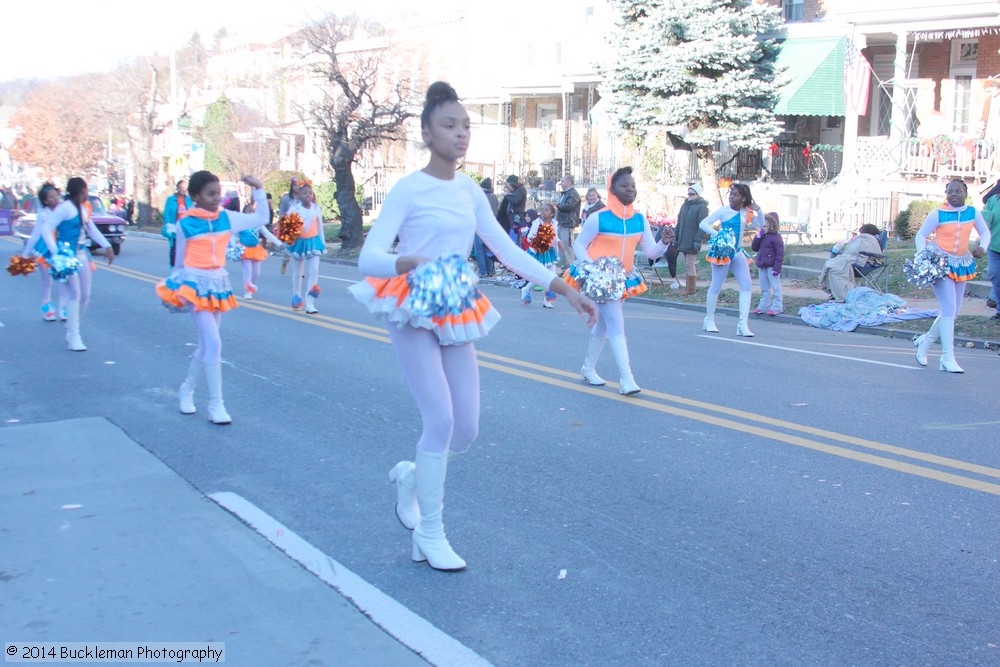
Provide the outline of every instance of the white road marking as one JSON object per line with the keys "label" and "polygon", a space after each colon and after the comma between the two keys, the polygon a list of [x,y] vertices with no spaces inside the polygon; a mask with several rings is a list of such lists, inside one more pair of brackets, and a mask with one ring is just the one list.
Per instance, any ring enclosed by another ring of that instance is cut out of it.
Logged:
{"label": "white road marking", "polygon": [[771,345],[742,340],[738,340],[701,334],[699,337],[711,340],[762,347],[793,352],[818,356],[829,357],[846,360],[911,370],[922,370],[922,367],[911,365],[904,365],[834,354],[813,351],[781,346]]}
{"label": "white road marking", "polygon": [[318,277],[325,279],[343,282],[354,283],[360,282],[358,280],[350,279],[345,279],[328,276],[321,275]]}
{"label": "white road marking", "polygon": [[478,667],[490,667],[490,663],[476,653],[372,585],[292,532],[265,512],[237,494],[226,492],[208,494],[211,499],[252,527],[262,536],[324,582],[338,591],[389,634],[432,664]]}

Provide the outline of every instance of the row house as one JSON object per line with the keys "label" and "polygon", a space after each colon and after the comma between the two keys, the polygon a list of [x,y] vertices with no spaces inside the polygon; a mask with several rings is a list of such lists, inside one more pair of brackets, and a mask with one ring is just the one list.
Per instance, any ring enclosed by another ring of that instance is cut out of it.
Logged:
{"label": "row house", "polygon": [[[790,80],[776,108],[786,128],[778,142],[806,142],[843,151],[843,159],[832,156],[838,172],[846,161],[859,174],[871,177],[894,175],[934,179],[956,176],[983,181],[996,174],[995,147],[1000,127],[1000,104],[994,102],[998,91],[996,78],[1000,73],[1000,3],[995,0],[951,3],[928,0],[768,0],[781,7],[785,19],[781,59]],[[867,74],[868,94],[852,87],[852,75]]]}

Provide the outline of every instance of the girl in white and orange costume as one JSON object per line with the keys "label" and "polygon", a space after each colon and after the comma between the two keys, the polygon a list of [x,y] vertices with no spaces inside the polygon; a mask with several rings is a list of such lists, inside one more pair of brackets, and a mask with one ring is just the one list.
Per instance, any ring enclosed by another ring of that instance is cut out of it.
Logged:
{"label": "girl in white and orange costume", "polygon": [[[449,452],[465,452],[479,432],[479,375],[473,341],[485,335],[500,318],[484,295],[477,293],[473,304],[461,314],[439,318],[422,317],[411,311],[408,301],[407,273],[427,261],[456,254],[467,258],[477,233],[498,259],[513,271],[560,294],[581,314],[595,319],[596,306],[514,245],[497,221],[481,188],[470,178],[456,171],[457,162],[465,155],[470,137],[470,117],[450,85],[439,81],[430,86],[421,118],[422,136],[432,155],[426,167],[401,179],[387,195],[377,221],[368,234],[359,257],[359,271],[369,278],[351,287],[352,294],[372,312],[387,320],[388,333],[423,420],[423,432],[416,446],[415,462],[401,461],[389,472],[397,492],[396,515],[404,526],[412,529],[412,558],[440,570],[461,570],[467,565],[448,544],[442,521],[444,488]],[[398,234],[398,254],[389,253]]]}
{"label": "girl in white and orange costume", "polygon": [[195,204],[177,223],[175,267],[169,276],[156,286],[156,292],[167,306],[178,311],[190,313],[198,330],[199,343],[188,369],[188,374],[178,393],[180,413],[193,415],[196,411],[193,396],[197,380],[204,369],[209,394],[208,413],[213,423],[222,425],[232,423],[224,405],[222,391],[220,326],[223,313],[238,306],[229,281],[225,264],[227,247],[233,233],[264,226],[268,220],[266,194],[260,181],[256,177],[244,176],[243,181],[253,189],[252,195],[256,205],[254,213],[247,214],[221,209],[220,178],[207,171],[197,171],[189,179],[188,192]]}
{"label": "girl in white and orange costume", "polygon": [[[640,241],[648,258],[654,260],[666,254],[668,246],[661,241],[655,241],[644,215],[635,211],[633,205],[637,195],[637,190],[631,167],[622,167],[612,174],[608,186],[608,199],[605,208],[588,216],[574,244],[575,257],[595,260],[601,257],[618,257],[625,271],[625,292],[620,299],[599,305],[600,315],[590,334],[587,353],[581,371],[582,379],[592,385],[600,386],[606,383],[596,372],[596,364],[606,344],[610,345],[619,373],[619,392],[624,395],[632,395],[640,392],[632,373],[626,339],[622,306],[624,299],[644,293],[648,289],[640,272],[634,268],[635,250]],[[563,275],[574,287],[579,275],[575,264]],[[672,237],[667,234],[664,241]]]}
{"label": "girl in white and orange costume", "polygon": [[[315,199],[311,181],[300,177],[296,182],[298,186],[298,198],[288,209],[288,214],[296,213],[303,222],[302,230],[297,240],[287,248],[293,260],[293,287],[292,308],[298,310],[305,304],[305,312],[311,314],[319,313],[314,303],[320,292],[318,284],[320,256],[325,253],[322,213]],[[302,296],[303,268],[307,269],[306,274],[307,293],[304,302]]]}
{"label": "girl in white and orange costume", "polygon": [[[933,289],[939,303],[939,315],[932,324],[928,332],[915,339],[917,363],[926,367],[929,347],[940,338],[942,352],[939,364],[939,370],[955,373],[964,373],[954,357],[954,325],[964,297],[966,282],[975,278],[977,274],[975,258],[982,258],[992,239],[990,230],[979,212],[964,202],[968,195],[966,183],[960,179],[954,179],[946,185],[946,205],[930,212],[914,238],[918,253],[930,244],[948,258],[948,274],[933,283]],[[973,227],[980,236],[979,246],[969,253],[969,238]],[[934,234],[934,241],[927,241],[930,234]]]}

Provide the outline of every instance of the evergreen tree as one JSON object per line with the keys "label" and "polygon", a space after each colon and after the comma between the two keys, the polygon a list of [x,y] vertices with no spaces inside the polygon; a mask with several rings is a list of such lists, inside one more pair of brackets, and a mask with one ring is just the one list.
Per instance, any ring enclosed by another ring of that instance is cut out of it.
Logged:
{"label": "evergreen tree", "polygon": [[778,8],[745,0],[611,0],[618,14],[612,42],[615,48],[614,63],[603,72],[611,90],[611,110],[625,127],[642,133],[651,126],[684,126],[690,131],[684,140],[693,146],[698,159],[700,175],[709,198],[719,200],[713,144],[726,139],[735,147],[765,147],[782,130],[773,113],[780,86],[776,84],[776,58],[780,48],[774,40],[760,38],[781,24]]}

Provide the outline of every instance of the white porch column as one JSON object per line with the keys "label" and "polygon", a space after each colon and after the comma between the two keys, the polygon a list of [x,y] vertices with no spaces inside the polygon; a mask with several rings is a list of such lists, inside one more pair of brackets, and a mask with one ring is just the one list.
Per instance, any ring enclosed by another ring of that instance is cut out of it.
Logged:
{"label": "white porch column", "polygon": [[[858,145],[858,125],[861,114],[866,113],[867,109],[856,109],[850,104],[846,104],[845,113],[843,145],[843,160],[840,174],[849,177],[857,170]],[[858,57],[862,57],[860,53],[867,45],[866,34],[856,34],[848,41],[846,49],[854,48],[858,51]]]}
{"label": "white porch column", "polygon": [[905,30],[896,33],[897,40],[895,52],[893,82],[891,117],[890,122],[890,146],[894,151],[906,137],[906,88],[904,84],[906,79],[907,41],[908,34]]}

